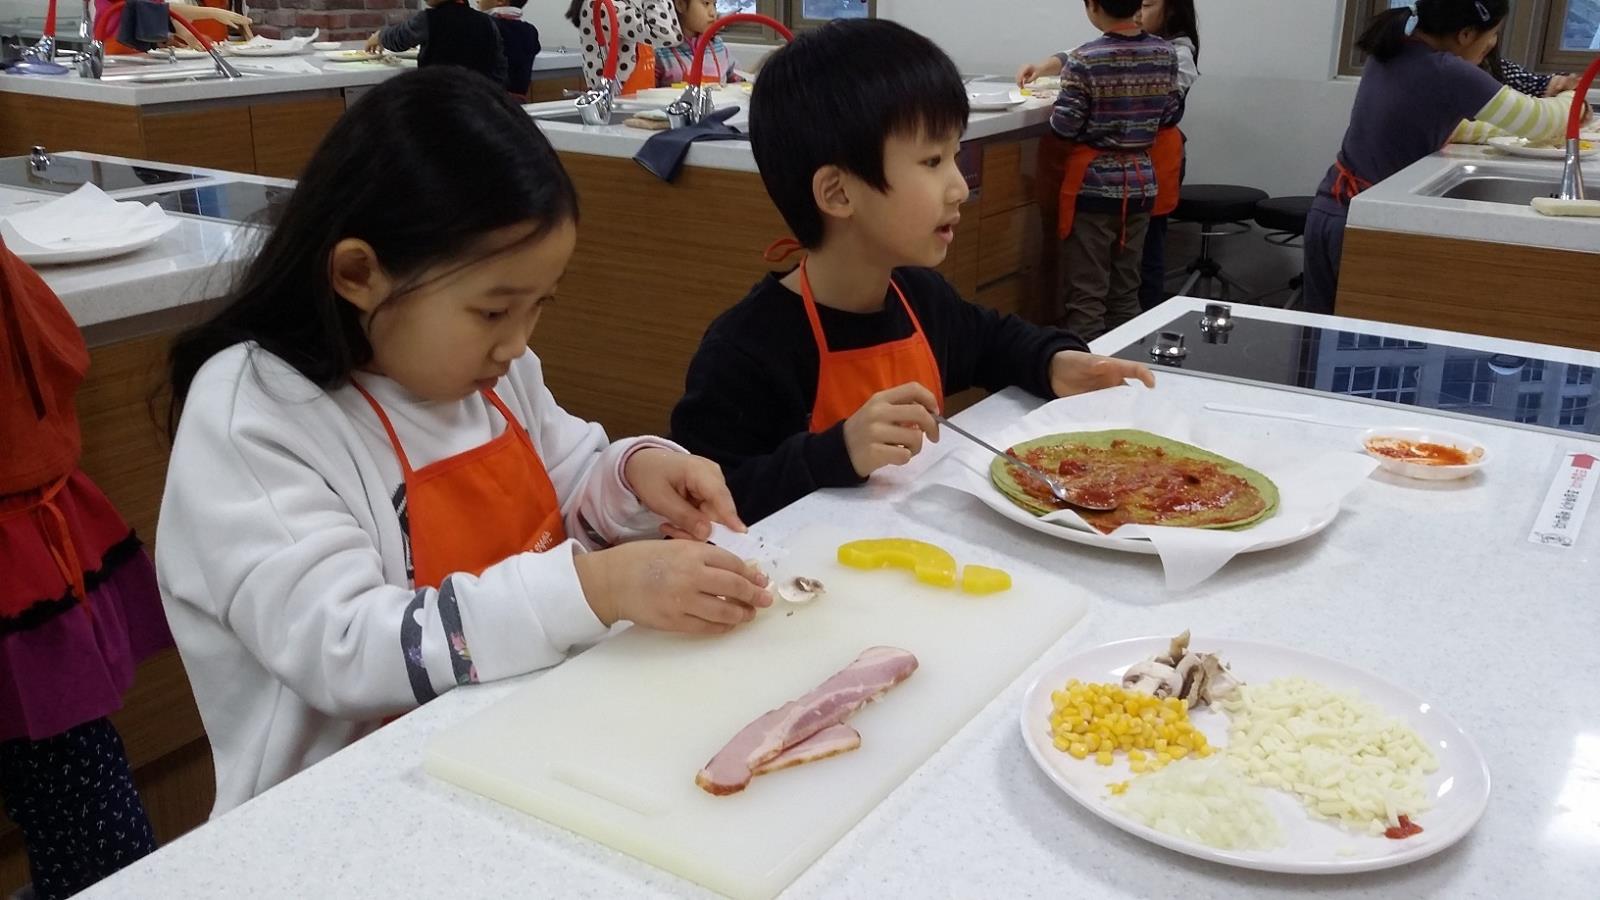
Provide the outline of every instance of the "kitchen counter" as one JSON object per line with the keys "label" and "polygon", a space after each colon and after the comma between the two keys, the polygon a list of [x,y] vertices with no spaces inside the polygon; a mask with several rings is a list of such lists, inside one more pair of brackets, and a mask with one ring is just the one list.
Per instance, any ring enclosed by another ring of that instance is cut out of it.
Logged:
{"label": "kitchen counter", "polygon": [[[247,224],[172,212],[183,224],[150,246],[126,255],[96,262],[40,267],[40,275],[55,290],[78,325],[93,337],[97,331],[120,332],[119,323],[147,315],[163,313],[218,296],[226,289],[233,265],[247,254],[260,230]],[[153,195],[182,190],[200,190],[233,182],[292,188],[291,181],[192,167],[182,169],[198,177],[191,180],[111,191],[115,199],[153,202]],[[0,216],[55,199],[58,195],[0,186]],[[136,161],[90,153],[61,153],[57,157],[132,164]]]}
{"label": "kitchen counter", "polygon": [[[336,63],[315,52],[294,56],[274,57],[227,57],[246,78],[172,82],[103,81],[79,78],[75,73],[62,76],[29,76],[0,73],[0,92],[128,106],[146,106],[372,86],[416,66],[399,62],[387,64]],[[137,62],[126,61],[126,57],[108,56],[106,75],[120,75],[138,72],[212,72],[215,66],[209,58],[170,63],[145,57],[133,57]],[[540,52],[534,63],[534,80],[564,77],[581,72],[582,60],[579,51],[557,48]]]}
{"label": "kitchen counter", "polygon": [[[1488,443],[1494,461],[1476,482],[1432,485],[1376,475],[1353,495],[1326,533],[1293,546],[1240,558],[1195,590],[1175,596],[1166,592],[1159,564],[1149,557],[1086,549],[1012,526],[970,498],[913,491],[942,446],[903,469],[880,473],[867,489],[819,492],[758,525],[757,531],[775,542],[811,524],[848,522],[863,534],[953,535],[1058,574],[1062,591],[1081,589],[1107,598],[792,885],[784,897],[1336,898],[1589,897],[1600,840],[1600,724],[1586,678],[1538,678],[1544,660],[1585,660],[1600,626],[1593,585],[1600,562],[1600,523],[1592,521],[1574,550],[1529,544],[1528,527],[1563,452],[1600,449],[1594,441],[1511,426],[1450,422]],[[1162,850],[1104,823],[1065,797],[1034,767],[1018,735],[1017,712],[1024,687],[1055,659],[1106,642],[1185,629],[1195,633],[1284,643],[1380,673],[1427,698],[1459,720],[1486,754],[1495,785],[1484,820],[1460,844],[1430,859],[1392,871],[1346,876],[1270,875],[1206,863]],[[420,768],[428,736],[495,702],[535,675],[451,692],[90,889],[83,898],[496,896],[699,897],[707,892],[619,853],[430,778]],[[1293,392],[1162,371],[1158,391],[1189,409],[1211,401],[1274,407],[1351,423],[1413,423],[1430,418],[1417,410]],[[1369,333],[1600,365],[1600,355],[1360,322]],[[1009,390],[960,415],[963,426],[993,434],[1038,402]],[[1325,447],[1343,433],[1300,423],[1237,417],[1239,431]],[[1180,298],[1097,341],[1094,349],[1109,353],[1165,322],[1175,307],[1199,311],[1202,301]],[[1359,324],[1301,313],[1238,307],[1235,315],[1337,327]]]}
{"label": "kitchen counter", "polygon": [[[1485,146],[1451,145],[1359,194],[1350,204],[1348,226],[1357,228],[1594,253],[1600,253],[1600,218],[1562,218],[1542,215],[1527,205],[1425,196],[1426,191],[1463,165],[1492,166],[1494,173],[1558,184],[1562,170],[1561,161],[1517,158]],[[1588,181],[1600,183],[1600,155],[1583,161]]]}

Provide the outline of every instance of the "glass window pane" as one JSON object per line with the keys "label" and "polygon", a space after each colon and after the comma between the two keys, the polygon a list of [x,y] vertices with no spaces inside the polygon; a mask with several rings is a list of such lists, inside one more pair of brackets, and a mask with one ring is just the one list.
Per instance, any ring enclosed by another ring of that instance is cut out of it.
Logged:
{"label": "glass window pane", "polygon": [[1561,49],[1566,50],[1600,50],[1600,0],[1569,0],[1562,28]]}
{"label": "glass window pane", "polygon": [[838,18],[866,18],[868,14],[868,5],[866,0],[804,0],[802,5],[804,18],[811,19],[830,20]]}
{"label": "glass window pane", "polygon": [[1414,388],[1419,384],[1420,370],[1420,366],[1408,366],[1404,368],[1403,375],[1402,386],[1408,388]]}
{"label": "glass window pane", "polygon": [[1357,337],[1355,333],[1349,332],[1339,332],[1337,340],[1337,349],[1342,350],[1352,350],[1356,348],[1356,343]]}
{"label": "glass window pane", "polygon": [[1376,371],[1374,367],[1356,367],[1353,383],[1353,389],[1357,391],[1371,391],[1374,386]]}
{"label": "glass window pane", "polygon": [[1378,383],[1379,388],[1391,390],[1398,386],[1400,372],[1398,367],[1390,366],[1380,367]]}

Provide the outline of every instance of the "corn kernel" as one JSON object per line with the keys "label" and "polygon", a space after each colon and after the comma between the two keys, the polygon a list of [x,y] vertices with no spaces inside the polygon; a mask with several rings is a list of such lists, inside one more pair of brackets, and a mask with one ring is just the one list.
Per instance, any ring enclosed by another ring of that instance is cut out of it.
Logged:
{"label": "corn kernel", "polygon": [[1169,753],[1173,759],[1182,759],[1190,752],[1188,746],[1180,745],[1170,749]]}
{"label": "corn kernel", "polygon": [[1103,766],[1110,766],[1113,761],[1113,754],[1109,751],[1102,750],[1095,755],[1096,763]]}
{"label": "corn kernel", "polygon": [[1146,760],[1146,754],[1141,750],[1136,748],[1128,751],[1128,757],[1131,761],[1138,762]]}
{"label": "corn kernel", "polygon": [[1142,774],[1148,771],[1148,764],[1144,761],[1134,761],[1130,763],[1130,770],[1137,774]]}
{"label": "corn kernel", "polygon": [[1075,758],[1081,760],[1085,759],[1088,755],[1088,749],[1083,743],[1072,743],[1067,749],[1068,753]]}

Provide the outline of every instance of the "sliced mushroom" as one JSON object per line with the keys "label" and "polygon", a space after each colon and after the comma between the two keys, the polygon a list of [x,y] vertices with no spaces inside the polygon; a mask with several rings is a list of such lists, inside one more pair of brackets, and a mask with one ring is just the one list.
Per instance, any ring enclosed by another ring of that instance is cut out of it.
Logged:
{"label": "sliced mushroom", "polygon": [[1207,690],[1204,698],[1205,702],[1226,698],[1237,690],[1240,683],[1216,654],[1203,654],[1203,667],[1207,676]]}
{"label": "sliced mushroom", "polygon": [[795,604],[807,604],[817,599],[827,593],[821,580],[800,576],[777,586],[776,591],[781,598],[787,602]]}
{"label": "sliced mushroom", "polygon": [[1179,685],[1173,695],[1181,697],[1190,708],[1196,705],[1205,680],[1205,672],[1198,654],[1187,654],[1182,657],[1175,669]]}
{"label": "sliced mushroom", "polygon": [[1172,695],[1181,683],[1177,678],[1175,669],[1155,660],[1146,660],[1129,668],[1123,676],[1122,683],[1123,688],[1162,698]]}

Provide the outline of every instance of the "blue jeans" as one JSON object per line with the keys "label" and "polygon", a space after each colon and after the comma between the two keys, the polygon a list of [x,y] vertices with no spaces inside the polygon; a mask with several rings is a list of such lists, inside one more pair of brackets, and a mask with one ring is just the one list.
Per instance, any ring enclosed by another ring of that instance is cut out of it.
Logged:
{"label": "blue jeans", "polygon": [[1304,238],[1304,306],[1307,312],[1333,314],[1338,285],[1340,263],[1347,216],[1342,212],[1333,214],[1316,202],[1308,213]]}

